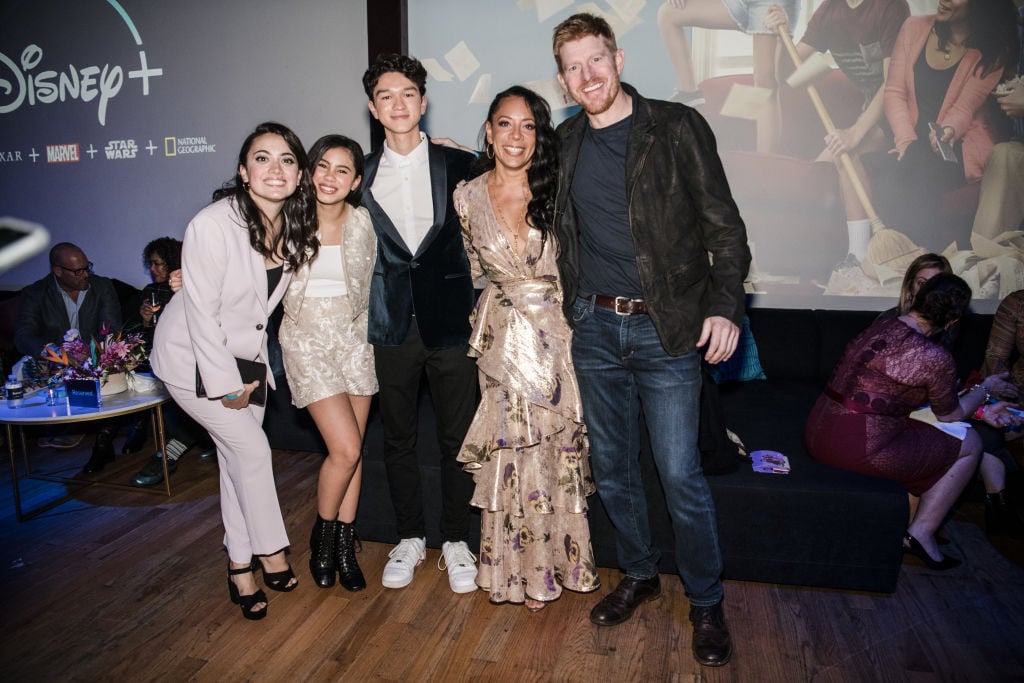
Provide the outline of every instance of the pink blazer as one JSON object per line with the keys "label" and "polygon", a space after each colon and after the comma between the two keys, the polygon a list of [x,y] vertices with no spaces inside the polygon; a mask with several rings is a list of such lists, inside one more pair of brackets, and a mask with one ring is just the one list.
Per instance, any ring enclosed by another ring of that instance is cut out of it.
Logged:
{"label": "pink blazer", "polygon": [[[234,358],[267,361],[267,325],[269,314],[284,295],[292,275],[286,270],[271,296],[267,295],[267,276],[263,257],[250,246],[248,231],[232,199],[224,199],[207,206],[194,217],[186,230],[182,251],[183,286],[161,313],[155,333],[151,364],[156,375],[167,384],[194,391],[197,366],[209,396],[216,397],[238,390],[242,385]],[[268,384],[274,386],[272,373],[268,372]]]}
{"label": "pink blazer", "polygon": [[[937,124],[954,128],[954,138],[961,141],[965,178],[969,181],[979,180],[994,144],[994,136],[981,106],[1000,80],[1001,72],[998,68],[983,79],[974,72],[982,54],[977,50],[969,47],[957,68],[942,104]],[[917,139],[914,128],[918,120],[918,113],[914,82],[914,65],[924,49],[935,20],[933,16],[913,16],[907,19],[900,30],[893,51],[884,91],[884,103],[886,116],[894,133],[895,143],[898,148]]]}

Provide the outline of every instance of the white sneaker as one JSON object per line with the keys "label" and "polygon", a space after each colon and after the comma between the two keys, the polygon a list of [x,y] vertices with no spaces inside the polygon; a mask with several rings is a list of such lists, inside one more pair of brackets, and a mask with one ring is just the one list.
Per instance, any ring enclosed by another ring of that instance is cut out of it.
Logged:
{"label": "white sneaker", "polygon": [[382,585],[387,588],[403,588],[411,583],[415,569],[425,558],[425,538],[404,538],[389,553],[389,560],[386,564],[382,576]]}
{"label": "white sneaker", "polygon": [[449,583],[452,591],[458,594],[472,592],[477,589],[476,581],[477,571],[476,562],[477,558],[472,554],[465,542],[444,542],[442,548],[442,556],[438,562],[438,569],[443,571],[447,568]]}

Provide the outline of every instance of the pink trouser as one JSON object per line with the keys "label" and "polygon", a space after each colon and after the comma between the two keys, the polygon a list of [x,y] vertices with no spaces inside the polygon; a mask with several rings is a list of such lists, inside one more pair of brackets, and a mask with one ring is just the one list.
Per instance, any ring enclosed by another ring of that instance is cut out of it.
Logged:
{"label": "pink trouser", "polygon": [[225,530],[224,543],[231,561],[237,563],[248,563],[253,555],[266,555],[276,553],[289,545],[277,495],[268,440],[262,428],[265,407],[252,405],[242,410],[227,409],[220,401],[196,397],[194,391],[166,384],[167,390],[178,405],[208,431],[217,449],[220,473],[221,513]]}

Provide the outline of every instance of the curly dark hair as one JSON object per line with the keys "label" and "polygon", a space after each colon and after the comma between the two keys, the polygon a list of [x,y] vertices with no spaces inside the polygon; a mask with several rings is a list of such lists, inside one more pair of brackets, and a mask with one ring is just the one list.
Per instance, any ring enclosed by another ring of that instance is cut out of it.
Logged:
{"label": "curly dark hair", "polygon": [[234,199],[249,231],[250,245],[267,259],[279,254],[293,271],[314,258],[318,249],[315,194],[311,182],[307,157],[300,139],[290,128],[275,122],[265,122],[260,124],[247,136],[239,152],[238,167],[244,167],[251,147],[257,137],[267,134],[273,134],[281,136],[296,159],[300,171],[298,185],[295,192],[285,200],[281,213],[282,227],[271,245],[265,245],[267,230],[266,217],[253,201],[244,185],[240,173],[236,171],[235,177],[213,193],[213,202],[229,197]]}
{"label": "curly dark hair", "polygon": [[[982,56],[975,70],[980,77],[986,76],[996,69],[1006,69],[1014,66],[1017,62],[1019,49],[1018,22],[1018,12],[1012,0],[968,0],[966,19],[971,31],[964,45],[977,49]],[[936,21],[934,27],[940,49],[947,49],[951,36],[951,30],[948,22]]]}
{"label": "curly dark hair", "polygon": [[[495,96],[488,110],[487,121],[495,125],[494,119],[502,101],[509,98],[518,97],[525,101],[534,120],[536,140],[535,149],[526,175],[532,197],[527,206],[527,223],[541,232],[543,246],[553,228],[555,195],[557,186],[558,166],[558,146],[555,131],[552,125],[550,109],[546,101],[534,91],[519,85],[513,85]],[[495,168],[495,160],[481,153],[474,170],[479,174]],[[486,123],[481,127],[479,143],[482,148],[486,148]]]}
{"label": "curly dark hair", "polygon": [[167,236],[154,239],[145,246],[143,253],[143,260],[148,262],[154,254],[162,259],[166,265],[168,273],[181,268],[181,256],[182,242],[172,237]]}
{"label": "curly dark hair", "polygon": [[931,278],[921,286],[911,305],[910,311],[918,313],[938,332],[961,318],[970,304],[972,292],[968,284],[960,277],[951,273],[940,273]]}
{"label": "curly dark hair", "polygon": [[420,61],[412,57],[395,53],[389,54],[379,54],[364,74],[362,79],[365,93],[371,102],[374,98],[374,91],[380,78],[386,73],[395,72],[402,74],[414,83],[418,88],[421,96],[426,94],[427,71]]}
{"label": "curly dark hair", "polygon": [[[364,173],[365,162],[363,150],[359,143],[343,135],[337,134],[328,134],[317,140],[310,148],[307,155],[309,160],[309,170],[311,177],[317,165],[330,149],[340,148],[348,150],[353,158],[353,171],[356,178],[361,178]],[[357,187],[353,188],[346,197],[345,201],[354,206],[359,206],[362,194],[362,182]]]}

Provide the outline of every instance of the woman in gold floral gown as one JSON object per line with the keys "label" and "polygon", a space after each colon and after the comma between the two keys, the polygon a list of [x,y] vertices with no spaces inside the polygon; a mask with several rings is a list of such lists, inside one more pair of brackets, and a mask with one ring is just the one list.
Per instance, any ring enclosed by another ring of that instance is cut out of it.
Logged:
{"label": "woman in gold floral gown", "polygon": [[473,475],[476,486],[472,504],[482,509],[480,564],[477,581],[495,603],[523,603],[534,612],[560,596],[562,588],[586,592],[598,588],[588,526],[586,496],[594,492],[579,393],[570,353],[571,332],[561,312],[562,293],[555,261],[556,247],[551,227],[557,168],[557,150],[547,102],[525,87],[513,86],[492,101],[484,128],[488,171],[455,189],[454,200],[462,220],[464,240],[475,278],[485,275],[488,281],[474,312],[470,354],[478,358],[482,399],[458,458]]}

